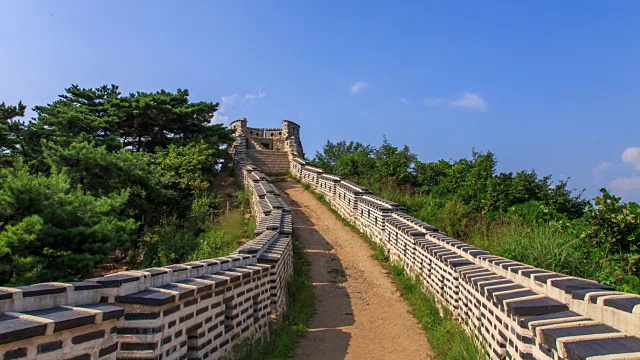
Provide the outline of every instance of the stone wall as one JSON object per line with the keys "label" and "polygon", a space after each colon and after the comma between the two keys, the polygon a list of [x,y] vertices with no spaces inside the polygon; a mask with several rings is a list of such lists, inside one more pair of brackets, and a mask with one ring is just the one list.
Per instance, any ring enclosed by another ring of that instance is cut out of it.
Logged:
{"label": "stone wall", "polygon": [[233,147],[243,147],[247,150],[247,139],[257,144],[265,143],[270,145],[270,150],[288,151],[290,158],[299,157],[304,158],[304,154],[300,138],[300,125],[288,120],[282,120],[282,128],[255,128],[247,127],[247,119],[240,119],[231,123],[230,126],[235,132],[236,136],[236,141]]}
{"label": "stone wall", "polygon": [[[41,284],[11,288],[0,288],[0,355],[2,359],[200,359],[225,357],[241,340],[264,333],[273,318],[283,313],[286,308],[286,285],[292,271],[291,216],[279,193],[255,167],[246,164],[238,170],[239,179],[252,194],[251,207],[257,219],[256,237],[239,248],[229,256],[155,268],[123,272],[78,282]],[[235,158],[243,159],[242,150],[236,148]]]}
{"label": "stone wall", "polygon": [[460,322],[469,334],[484,346],[490,359],[601,359],[640,359],[640,296],[614,291],[611,287],[589,280],[563,275],[496,256],[450,237],[436,228],[406,214],[399,205],[373,195],[370,191],[356,184],[311,166],[300,157],[291,160],[291,173],[309,184],[317,191],[323,194],[333,208],[388,251],[391,259],[402,264],[407,272],[421,279],[426,290],[434,294],[440,305],[447,308]]}

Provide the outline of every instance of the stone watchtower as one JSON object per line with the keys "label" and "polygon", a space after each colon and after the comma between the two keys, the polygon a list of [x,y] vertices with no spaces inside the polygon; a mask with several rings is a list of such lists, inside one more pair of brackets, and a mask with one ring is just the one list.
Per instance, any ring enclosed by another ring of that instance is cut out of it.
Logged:
{"label": "stone watchtower", "polygon": [[231,151],[235,164],[241,166],[246,163],[250,163],[261,168],[264,173],[268,175],[285,175],[289,172],[291,159],[296,157],[304,158],[304,155],[300,139],[300,126],[292,121],[282,120],[282,128],[248,128],[246,119],[240,119],[231,123],[230,126],[235,132],[236,140]]}

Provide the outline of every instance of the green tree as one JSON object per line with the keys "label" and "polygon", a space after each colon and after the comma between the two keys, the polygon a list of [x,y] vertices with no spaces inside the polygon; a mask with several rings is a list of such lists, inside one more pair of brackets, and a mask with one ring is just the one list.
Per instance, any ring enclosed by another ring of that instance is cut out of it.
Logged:
{"label": "green tree", "polygon": [[327,140],[321,152],[316,152],[315,158],[311,161],[314,166],[322,168],[331,173],[338,173],[338,162],[341,158],[358,153],[357,158],[371,157],[376,150],[370,145],[365,145],[359,142],[350,141],[348,144],[346,141],[340,141],[336,143]]}
{"label": "green tree", "polygon": [[0,260],[0,282],[18,284],[77,279],[88,275],[89,271],[105,261],[107,257],[114,249],[127,246],[132,238],[137,226],[135,221],[122,215],[128,196],[128,192],[113,193],[108,196],[100,197],[84,194],[82,190],[71,185],[70,180],[64,172],[47,175],[32,175],[24,165],[18,163],[14,168],[5,169],[0,172]]}
{"label": "green tree", "polygon": [[376,176],[383,178],[390,178],[395,180],[402,184],[408,184],[413,182],[413,179],[411,170],[417,159],[416,155],[411,152],[408,146],[405,145],[402,150],[400,150],[389,143],[385,136],[383,143],[375,152],[376,166]]}
{"label": "green tree", "polygon": [[23,117],[27,107],[20,102],[15,106],[7,106],[3,101],[0,105],[0,164],[5,165],[9,164],[20,150],[20,135],[24,128],[24,124],[16,118]]}

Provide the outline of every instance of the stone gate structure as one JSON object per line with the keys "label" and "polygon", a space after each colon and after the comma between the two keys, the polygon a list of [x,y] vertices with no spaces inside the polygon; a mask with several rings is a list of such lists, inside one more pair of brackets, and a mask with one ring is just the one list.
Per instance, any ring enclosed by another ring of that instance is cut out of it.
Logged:
{"label": "stone gate structure", "polygon": [[238,172],[245,164],[252,164],[260,168],[265,174],[278,176],[285,175],[289,172],[291,159],[295,157],[304,157],[303,151],[300,139],[300,126],[293,122],[286,120],[282,120],[282,128],[248,128],[246,119],[240,119],[231,123],[230,127],[235,130],[235,134],[236,140],[231,151]]}

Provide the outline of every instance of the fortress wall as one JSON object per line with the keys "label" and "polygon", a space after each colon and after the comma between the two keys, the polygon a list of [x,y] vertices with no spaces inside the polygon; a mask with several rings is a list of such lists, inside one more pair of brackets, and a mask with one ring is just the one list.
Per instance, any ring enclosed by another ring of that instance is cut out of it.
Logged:
{"label": "fortress wall", "polygon": [[419,278],[428,292],[433,294],[442,308],[446,308],[487,351],[488,357],[494,359],[640,359],[640,296],[614,291],[611,287],[589,280],[564,275],[531,266],[497,256],[450,237],[436,228],[406,214],[399,205],[373,195],[369,190],[310,166],[302,158],[294,158],[291,163],[291,173],[309,184],[317,191],[323,194],[335,210],[365,233],[375,242],[384,246],[392,260],[402,264],[407,272]]}
{"label": "fortress wall", "polygon": [[[291,213],[276,190],[256,167],[245,165],[237,171],[239,181],[252,193],[251,208],[259,224],[255,237],[228,256],[148,269],[126,271],[80,282],[39,284],[12,288],[0,288],[0,355],[2,359],[199,359],[224,357],[232,352],[234,346],[244,339],[262,334],[268,329],[273,317],[280,316],[286,309],[286,284],[292,273]],[[235,152],[236,158],[242,158],[242,152]]]}

